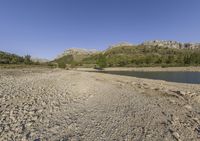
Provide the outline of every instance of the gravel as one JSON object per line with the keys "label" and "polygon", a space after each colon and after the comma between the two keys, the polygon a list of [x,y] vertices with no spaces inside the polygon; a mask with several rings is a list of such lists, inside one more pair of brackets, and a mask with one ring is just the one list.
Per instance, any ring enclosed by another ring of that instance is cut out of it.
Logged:
{"label": "gravel", "polygon": [[132,77],[120,76],[105,74],[71,70],[49,69],[15,69],[11,70],[5,69],[0,69],[0,140],[5,141],[9,141],[13,140],[20,141],[44,141],[48,140],[55,141],[77,141],[82,140],[97,141],[101,140],[105,141],[116,140],[143,140],[150,141],[158,140],[169,141],[167,140],[195,141],[200,140],[199,131],[200,112],[199,114],[200,104],[198,101],[200,89],[199,85],[173,83],[154,80],[139,79]]}

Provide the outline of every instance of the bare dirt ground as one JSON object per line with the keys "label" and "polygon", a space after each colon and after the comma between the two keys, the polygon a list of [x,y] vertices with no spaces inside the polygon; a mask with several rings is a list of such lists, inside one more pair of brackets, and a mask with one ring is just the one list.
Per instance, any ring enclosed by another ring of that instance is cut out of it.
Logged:
{"label": "bare dirt ground", "polygon": [[155,80],[140,79],[138,78],[97,73],[79,71],[52,69],[16,69],[12,70],[0,69],[0,140],[3,141],[44,141],[48,140],[51,141],[77,141],[81,140],[92,141],[108,141],[112,140],[121,141],[156,141],[196,141],[200,140],[200,85],[185,84],[181,84]]}

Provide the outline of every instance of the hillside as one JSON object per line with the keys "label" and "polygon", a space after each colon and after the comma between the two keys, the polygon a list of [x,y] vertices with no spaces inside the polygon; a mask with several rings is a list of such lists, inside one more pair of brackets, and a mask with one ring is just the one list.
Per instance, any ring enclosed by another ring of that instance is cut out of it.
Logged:
{"label": "hillside", "polygon": [[0,64],[3,65],[3,64],[8,65],[8,63],[10,67],[10,64],[18,65],[22,66],[20,65],[38,65],[42,63],[46,63],[48,62],[43,62],[47,60],[43,60],[35,58],[31,58],[31,56],[29,55],[24,56],[20,56],[15,54],[8,53],[6,52],[0,51]]}
{"label": "hillside", "polygon": [[83,59],[91,57],[93,55],[99,54],[98,53],[98,52],[94,50],[89,50],[76,48],[73,48],[69,49],[65,51],[60,55],[58,55],[58,57],[52,62],[54,62],[58,63],[59,67],[65,67],[65,64],[78,65],[82,65],[82,63]]}
{"label": "hillside", "polygon": [[65,64],[72,64],[76,66],[93,66],[110,67],[114,67],[121,66],[119,67],[128,66],[179,66],[196,65],[200,65],[200,46],[199,44],[187,43],[181,43],[173,41],[148,41],[150,42],[145,42],[139,45],[134,45],[126,43],[127,44],[120,44],[109,47],[108,49],[102,52],[88,53],[81,53],[83,52],[76,53],[72,52],[65,55],[64,55],[58,59],[55,60],[55,62]]}
{"label": "hillside", "polygon": [[6,52],[0,51],[0,64],[19,64],[24,62],[24,58],[15,54],[11,54]]}

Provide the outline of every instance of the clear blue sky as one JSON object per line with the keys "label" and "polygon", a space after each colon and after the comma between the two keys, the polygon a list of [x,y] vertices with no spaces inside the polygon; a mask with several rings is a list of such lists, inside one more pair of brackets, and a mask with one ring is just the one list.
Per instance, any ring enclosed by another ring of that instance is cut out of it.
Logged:
{"label": "clear blue sky", "polygon": [[124,41],[136,44],[146,40],[162,39],[165,40],[175,40],[185,42],[200,42],[200,0],[0,0],[0,50],[16,53],[20,55],[30,54],[35,57],[47,58],[51,59],[66,49],[75,47],[80,48],[96,49],[101,50],[106,49],[109,45]]}

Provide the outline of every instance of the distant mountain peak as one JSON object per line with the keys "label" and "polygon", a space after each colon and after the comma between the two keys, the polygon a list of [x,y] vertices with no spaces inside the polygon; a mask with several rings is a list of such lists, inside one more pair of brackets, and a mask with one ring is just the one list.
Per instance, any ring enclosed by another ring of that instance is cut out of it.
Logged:
{"label": "distant mountain peak", "polygon": [[45,63],[50,61],[47,59],[40,58],[34,57],[30,59],[34,62]]}
{"label": "distant mountain peak", "polygon": [[62,54],[58,55],[57,59],[67,55],[88,55],[93,54],[99,52],[95,49],[90,49],[76,48],[70,48],[66,50],[65,50]]}

